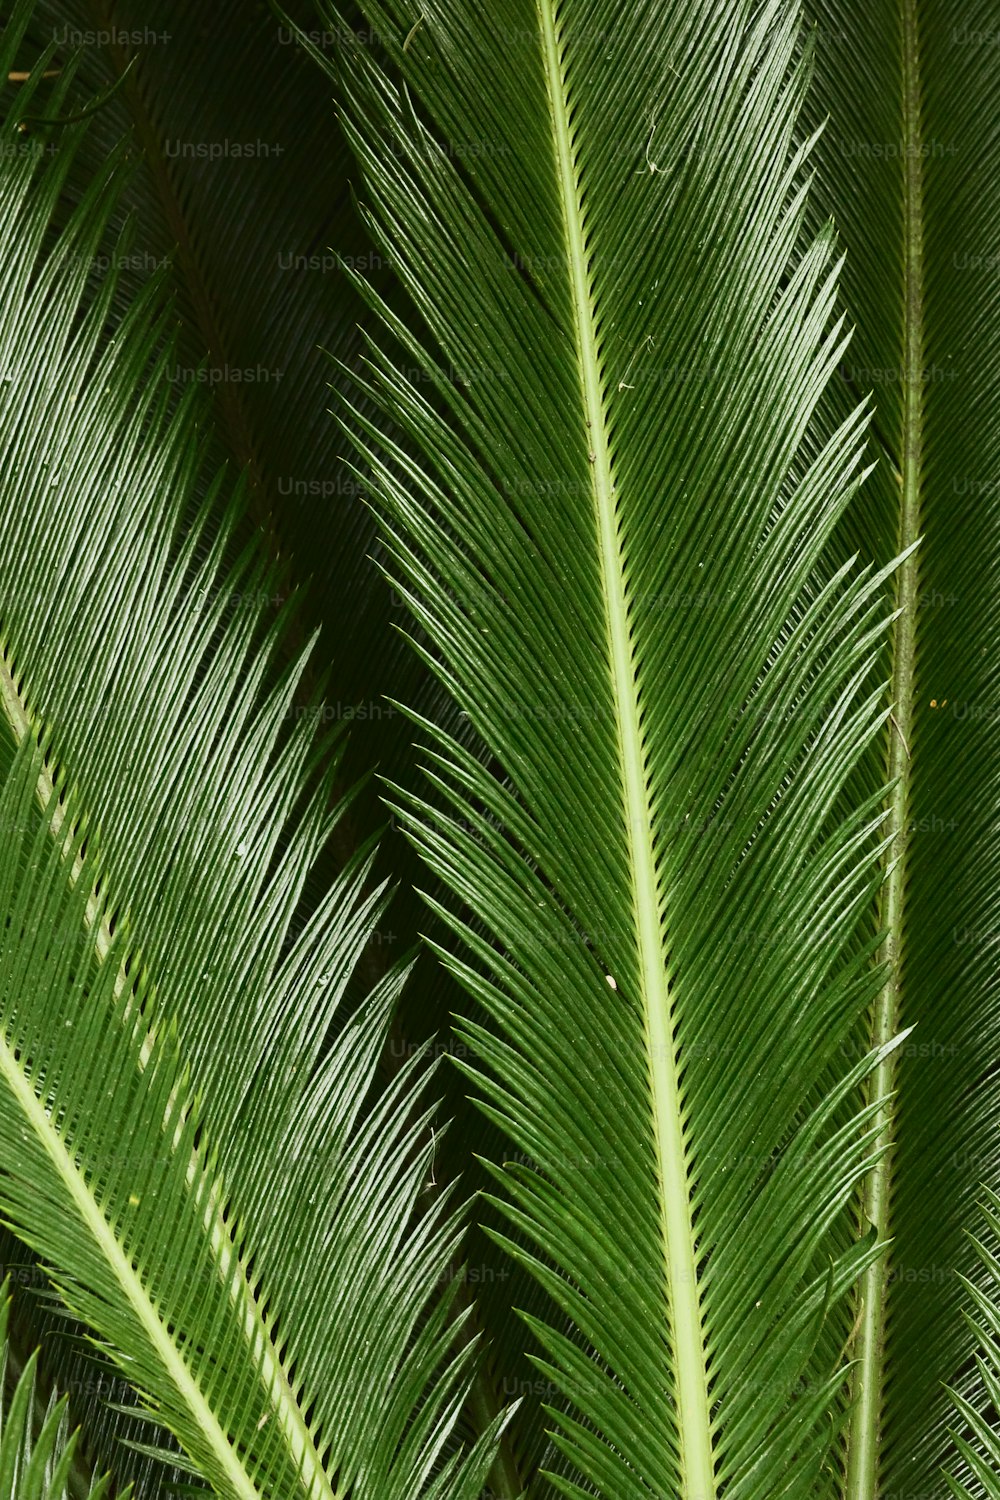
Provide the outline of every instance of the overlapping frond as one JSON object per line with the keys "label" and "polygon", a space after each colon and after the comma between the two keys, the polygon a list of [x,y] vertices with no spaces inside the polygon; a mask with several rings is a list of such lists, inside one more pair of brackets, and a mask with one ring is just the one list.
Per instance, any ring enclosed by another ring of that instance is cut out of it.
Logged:
{"label": "overlapping frond", "polygon": [[[363,307],[337,257],[389,284],[392,268],[371,246],[351,207],[347,154],[328,83],[296,44],[293,25],[255,0],[217,0],[207,14],[202,0],[102,0],[99,17],[90,0],[36,0],[28,41],[57,43],[56,67],[83,41],[74,97],[85,100],[129,73],[89,129],[69,173],[67,190],[77,194],[126,132],[136,168],[124,187],[116,214],[131,213],[136,231],[119,271],[120,295],[130,297],[152,267],[167,259],[178,325],[168,376],[179,390],[203,374],[211,393],[210,455],[230,458],[248,473],[248,522],[280,565],[270,592],[274,614],[292,582],[309,580],[288,644],[300,648],[316,622],[323,630],[313,664],[333,665],[326,712],[348,730],[341,775],[344,785],[378,767],[398,777],[413,763],[408,726],[386,697],[402,698],[428,715],[456,723],[450,701],[399,635],[403,607],[370,559],[379,550],[375,526],[328,411],[329,353],[350,364],[358,354]],[[331,836],[338,857],[381,829],[377,869],[399,881],[396,899],[363,963],[368,984],[415,941],[422,908],[410,894],[418,863],[386,820],[373,780],[365,782]],[[400,999],[397,1050],[413,1048],[446,1025],[457,991],[439,965],[420,964]],[[336,51],[339,28],[318,26],[308,0],[290,6],[324,50]],[[446,1110],[470,1109],[456,1080],[442,1072],[441,1087],[455,1086]],[[457,1136],[450,1132],[439,1148],[447,1160]]]}
{"label": "overlapping frond", "polygon": [[463,1027],[486,1108],[518,1149],[497,1200],[522,1238],[506,1245],[543,1282],[560,1314],[558,1325],[531,1320],[565,1469],[532,1493],[602,1493],[623,1500],[813,1494],[843,1370],[805,1377],[826,1314],[873,1255],[870,1242],[842,1250],[830,1230],[869,1160],[877,1100],[859,1109],[857,1086],[888,1049],[843,1061],[881,979],[862,922],[879,884],[883,787],[842,810],[843,791],[886,720],[872,669],[884,624],[883,575],[845,568],[815,582],[821,558],[860,478],[866,416],[858,409],[835,432],[816,430],[817,404],[845,350],[829,232],[802,244],[808,150],[792,143],[806,77],[793,5],[734,6],[518,3],[484,8],[442,0],[420,8],[364,4],[366,45],[344,48],[339,90],[375,244],[392,259],[421,321],[418,336],[368,287],[369,300],[421,381],[373,342],[363,394],[404,438],[355,412],[399,587],[432,645],[427,654],[501,770],[424,722],[429,776],[450,810],[399,787],[393,798],[418,847],[473,920],[435,903],[466,949],[444,957],[493,1020]]}
{"label": "overlapping frond", "polygon": [[[947,1480],[953,1494],[965,1500],[996,1500],[1000,1495],[1000,1289],[1000,1260],[997,1253],[1000,1242],[1000,1197],[987,1191],[981,1209],[982,1231],[968,1239],[981,1273],[976,1282],[961,1279],[968,1305],[963,1310],[963,1320],[974,1337],[979,1385],[974,1403],[955,1390],[950,1391],[962,1425],[952,1433],[965,1466],[961,1481],[950,1473]],[[969,1304],[975,1309],[975,1316],[969,1312]]]}
{"label": "overlapping frond", "polygon": [[[149,1412],[148,1448],[155,1456],[172,1434],[185,1454],[164,1453],[227,1496],[475,1496],[491,1459],[491,1434],[469,1457],[449,1448],[471,1352],[453,1358],[449,1273],[459,1229],[447,1195],[420,1209],[430,1149],[416,1057],[379,1098],[370,1085],[403,973],[396,965],[327,1048],[331,1024],[385,897],[365,894],[366,858],[355,859],[317,905],[303,906],[301,892],[337,816],[328,808],[339,748],[317,731],[323,704],[295,700],[304,660],[282,664],[288,608],[272,621],[273,575],[253,547],[234,555],[242,492],[203,473],[204,409],[194,386],[175,402],[161,283],[154,279],[118,319],[114,272],[96,279],[122,174],[113,154],[51,241],[53,213],[84,123],[25,135],[18,127],[36,105],[44,58],[5,116],[0,249],[0,441],[6,458],[0,478],[0,659],[3,943],[0,953],[0,1212],[43,1260],[64,1301],[143,1398]],[[21,5],[0,49],[10,74],[29,7]],[[47,117],[60,114],[71,69],[46,96]]]}
{"label": "overlapping frond", "polygon": [[[106,1500],[110,1490],[107,1476],[91,1483],[72,1471],[79,1434],[70,1432],[66,1398],[51,1401],[46,1409],[39,1412],[36,1391],[36,1358],[34,1354],[17,1374],[8,1398],[8,1383],[11,1378],[7,1334],[10,1305],[10,1282],[7,1278],[0,1287],[0,1497],[4,1500]],[[129,1500],[130,1491],[124,1491],[121,1500]]]}
{"label": "overlapping frond", "polygon": [[896,866],[882,905],[892,976],[860,1045],[899,1024],[916,1028],[892,1067],[896,1098],[885,1124],[897,1144],[870,1185],[862,1211],[893,1242],[890,1256],[866,1279],[858,1388],[868,1390],[848,1455],[858,1496],[937,1494],[953,1416],[945,1381],[978,1403],[960,1279],[983,1274],[962,1228],[972,1223],[981,1186],[1000,1183],[997,973],[997,689],[1000,444],[1000,311],[996,251],[1000,211],[993,178],[1000,118],[1000,70],[995,5],[913,0],[873,7],[848,0],[806,0],[818,54],[808,113],[828,122],[816,150],[818,209],[834,215],[846,254],[844,301],[858,330],[840,370],[843,404],[873,393],[873,453],[881,459],[863,504],[852,511],[850,545],[884,558],[919,534],[922,543],[898,577],[900,616],[889,642],[895,716],[869,786],[889,768],[899,781],[890,811]]}
{"label": "overlapping frond", "polygon": [[[77,191],[121,136],[129,132],[137,166],[121,202],[137,219],[137,235],[119,274],[129,296],[154,266],[168,259],[179,327],[171,376],[179,385],[193,380],[203,360],[210,381],[217,451],[248,470],[250,516],[282,558],[281,591],[293,580],[311,579],[306,608],[321,624],[337,663],[337,696],[330,709],[352,721],[348,764],[367,770],[376,759],[390,765],[404,753],[405,728],[381,694],[416,696],[429,711],[424,685],[431,681],[392,627],[400,611],[383,579],[369,563],[374,527],[327,414],[329,366],[319,345],[347,362],[357,353],[362,306],[329,245],[386,284],[392,275],[367,242],[351,208],[347,152],[325,82],[295,44],[293,27],[256,0],[219,0],[208,15],[199,0],[76,0],[37,0],[29,37],[57,41],[56,66],[81,49],[79,88],[95,93],[129,73],[87,134],[69,186]],[[337,31],[318,28],[307,0],[290,7],[328,52],[337,49]],[[369,826],[377,808],[365,806]]]}

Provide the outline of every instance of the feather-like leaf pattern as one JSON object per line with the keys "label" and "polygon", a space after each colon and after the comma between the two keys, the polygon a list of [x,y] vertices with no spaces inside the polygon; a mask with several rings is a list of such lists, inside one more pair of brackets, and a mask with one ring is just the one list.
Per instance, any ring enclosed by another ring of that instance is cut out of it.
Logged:
{"label": "feather-like leaf pattern", "polygon": [[365,394],[406,434],[406,446],[369,421],[363,451],[384,520],[398,584],[433,645],[428,655],[507,777],[425,723],[429,773],[451,816],[399,787],[394,799],[425,859],[475,917],[472,927],[436,903],[463,934],[467,955],[446,958],[493,1020],[459,1027],[479,1054],[484,1107],[508,1132],[522,1163],[502,1173],[499,1200],[534,1251],[506,1242],[544,1284],[570,1327],[531,1323],[545,1351],[538,1365],[566,1403],[554,1416],[567,1469],[552,1476],[553,1491],[621,1497],[812,1494],[843,1372],[807,1377],[825,1315],[872,1256],[870,1241],[842,1251],[831,1227],[868,1162],[876,1100],[859,1109],[856,1086],[886,1050],[847,1064],[843,1054],[881,979],[860,927],[879,882],[883,787],[845,809],[845,790],[887,717],[872,669],[884,623],[884,575],[845,568],[816,580],[816,569],[860,478],[864,413],[820,436],[816,410],[844,350],[830,233],[804,236],[806,147],[793,143],[806,75],[794,7],[630,6],[610,26],[600,5],[508,4],[488,13],[442,0],[413,23],[400,6],[363,7],[386,62],[361,45],[346,49],[340,78],[345,126],[364,175],[363,207],[377,242],[396,264],[419,321],[415,333],[369,288],[372,308],[422,371],[433,401],[373,343]]}
{"label": "feather-like leaf pattern", "polygon": [[[318,733],[322,704],[295,700],[304,660],[283,661],[288,612],[269,623],[270,570],[256,547],[234,548],[243,492],[204,470],[204,410],[196,388],[174,400],[161,277],[114,317],[115,274],[94,282],[123,173],[114,155],[53,237],[53,216],[83,122],[59,127],[54,150],[7,151],[0,166],[5,231],[0,242],[0,437],[7,459],[0,485],[2,804],[0,999],[0,1213],[42,1260],[59,1295],[145,1401],[148,1456],[199,1476],[222,1496],[474,1496],[492,1459],[492,1433],[468,1455],[451,1441],[473,1350],[451,1353],[457,1218],[448,1193],[426,1209],[418,1202],[429,1158],[419,1056],[374,1096],[371,1083],[404,971],[397,965],[327,1045],[346,986],[385,899],[366,892],[363,852],[313,906],[302,906],[304,885],[338,815],[329,805],[339,747]],[[45,57],[6,117],[8,141],[37,104]],[[9,72],[29,6],[22,5],[2,41]],[[45,108],[59,116],[73,75],[66,69]]]}

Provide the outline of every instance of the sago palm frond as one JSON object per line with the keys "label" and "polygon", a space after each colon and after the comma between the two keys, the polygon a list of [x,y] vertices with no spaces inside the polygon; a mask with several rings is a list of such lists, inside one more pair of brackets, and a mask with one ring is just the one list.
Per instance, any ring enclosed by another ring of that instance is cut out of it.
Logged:
{"label": "sago palm frond", "polygon": [[[326,81],[294,42],[294,29],[254,0],[219,0],[207,15],[202,0],[103,0],[97,17],[89,0],[37,0],[29,33],[38,46],[55,38],[57,67],[82,43],[75,96],[87,99],[119,80],[121,85],[92,123],[69,172],[67,189],[78,194],[122,135],[128,133],[135,169],[123,189],[117,215],[129,211],[136,229],[119,274],[121,297],[129,298],[160,262],[168,261],[179,328],[167,375],[180,391],[202,371],[212,383],[211,455],[230,458],[247,473],[249,520],[279,564],[274,595],[283,598],[293,581],[308,583],[289,640],[300,648],[316,623],[324,630],[319,655],[336,666],[326,711],[348,730],[341,778],[346,785],[375,766],[397,778],[410,773],[412,735],[389,698],[402,698],[429,716],[456,723],[451,703],[394,627],[405,618],[403,606],[369,558],[378,549],[374,524],[328,411],[329,352],[348,365],[357,361],[363,304],[339,265],[339,258],[389,284],[392,267],[370,244],[352,208],[347,152]],[[404,841],[390,827],[380,840],[377,870],[400,882],[395,901],[363,963],[367,983],[415,941],[421,911],[410,891],[418,866]],[[424,962],[407,985],[394,1041],[400,1053],[441,1027],[456,1002],[456,988],[440,966]],[[386,823],[375,782],[369,777],[333,833],[333,849],[340,857]],[[448,1113],[466,1105],[458,1079],[448,1073],[440,1081],[453,1087]],[[337,49],[337,30],[310,25],[328,51]],[[310,0],[299,0],[297,15],[310,17]],[[451,1135],[440,1146],[447,1159]]]}
{"label": "sago palm frond", "polygon": [[[96,17],[87,0],[38,0],[27,27],[20,66],[54,42],[51,73],[73,60],[77,69],[68,111],[116,85],[69,163],[63,196],[77,199],[127,133],[132,167],[113,211],[113,224],[130,217],[133,235],[119,260],[114,306],[121,312],[157,266],[170,280],[177,323],[167,377],[178,393],[203,377],[211,395],[212,421],[205,426],[210,465],[227,457],[246,470],[248,496],[239,534],[255,532],[277,564],[265,611],[275,616],[293,581],[309,583],[285,634],[285,653],[298,654],[317,622],[323,626],[323,644],[310,661],[336,659],[336,677],[323,712],[348,730],[339,781],[345,787],[374,764],[401,776],[410,759],[410,734],[385,694],[403,696],[433,716],[447,700],[398,633],[401,604],[369,560],[374,526],[329,418],[325,349],[348,361],[358,346],[359,300],[325,241],[334,225],[339,253],[371,269],[376,258],[351,210],[343,143],[326,82],[294,44],[294,32],[252,0],[214,5],[208,24],[203,5],[110,0]],[[403,884],[366,955],[350,991],[355,1002],[415,940],[419,905],[409,892],[416,861],[395,831],[385,830],[371,883],[390,873]],[[439,966],[424,962],[409,981],[389,1047],[389,1062],[411,1053],[445,1023],[456,989]],[[310,885],[317,891],[354,849],[386,822],[370,777],[340,818]],[[447,1114],[464,1105],[464,1091],[450,1073],[438,1075],[452,1089]],[[308,662],[296,693],[302,706],[313,686]],[[438,1137],[442,1171],[454,1137]],[[36,111],[45,114],[47,81]]]}
{"label": "sago palm frond", "polygon": [[[254,0],[219,0],[208,15],[199,0],[102,0],[99,16],[89,0],[37,0],[29,34],[41,44],[55,39],[57,65],[80,51],[78,90],[97,91],[122,81],[82,143],[69,186],[84,183],[123,134],[129,133],[136,166],[120,202],[136,219],[136,236],[119,276],[130,297],[158,263],[169,261],[179,327],[170,376],[179,386],[190,382],[204,359],[213,401],[216,450],[247,470],[249,514],[284,564],[279,586],[286,591],[289,577],[313,582],[303,608],[337,645],[337,698],[329,707],[352,725],[347,765],[364,769],[397,762],[409,737],[382,694],[404,695],[430,709],[425,683],[432,681],[392,627],[400,606],[369,561],[374,526],[327,413],[329,368],[324,349],[349,363],[357,353],[362,306],[327,242],[334,235],[339,255],[388,284],[392,271],[370,246],[351,208],[347,149],[324,81],[294,42],[294,29]],[[299,0],[300,19],[310,16],[309,0]],[[327,32],[323,45],[336,48],[336,32]]]}
{"label": "sago palm frond", "polygon": [[949,1475],[949,1485],[956,1496],[990,1500],[1000,1498],[1000,1434],[996,1428],[1000,1410],[1000,1261],[996,1252],[1000,1235],[1000,1198],[990,1192],[982,1206],[985,1234],[969,1235],[970,1246],[986,1279],[980,1286],[963,1278],[966,1296],[978,1315],[972,1317],[967,1306],[963,1311],[976,1343],[976,1366],[981,1386],[975,1405],[956,1391],[950,1392],[969,1432],[955,1431],[953,1435],[966,1465],[969,1483],[960,1483]]}
{"label": "sago palm frond", "polygon": [[909,1025],[913,1035],[871,1085],[894,1096],[883,1113],[884,1140],[896,1143],[865,1187],[861,1216],[893,1243],[888,1256],[872,1265],[861,1288],[854,1388],[859,1401],[846,1457],[849,1494],[863,1500],[880,1493],[906,1500],[941,1492],[955,1414],[945,1383],[984,1408],[965,1321],[963,1276],[979,1282],[983,1270],[964,1231],[974,1228],[981,1187],[999,1188],[997,897],[997,579],[1000,555],[995,503],[1000,479],[1000,309],[996,249],[1000,216],[994,170],[1000,128],[996,5],[914,0],[874,8],[851,0],[806,0],[818,58],[808,115],[828,122],[816,150],[816,205],[835,216],[845,250],[844,299],[857,332],[839,373],[843,404],[874,394],[873,450],[881,459],[846,543],[877,559],[922,539],[897,576],[897,619],[889,642],[894,716],[868,784],[888,774],[897,784],[888,806],[894,864],[881,901],[888,979],[858,1048]]}
{"label": "sago palm frond", "polygon": [[883,978],[864,924],[881,878],[885,787],[852,798],[863,758],[888,720],[874,672],[885,620],[883,573],[846,568],[822,575],[822,557],[861,477],[866,415],[857,409],[834,431],[817,425],[818,403],[845,351],[830,231],[804,236],[810,146],[793,143],[807,75],[794,5],[504,3],[490,9],[444,0],[409,8],[365,3],[365,45],[344,48],[338,86],[374,241],[396,266],[415,312],[417,332],[369,287],[371,307],[424,377],[410,380],[375,340],[362,398],[385,412],[390,428],[354,413],[399,586],[432,646],[427,653],[498,767],[425,723],[428,774],[450,811],[397,787],[393,799],[430,867],[463,902],[470,921],[435,901],[466,945],[445,960],[493,1019],[458,1026],[482,1061],[472,1072],[489,1115],[507,1131],[519,1161],[498,1172],[512,1258],[531,1267],[557,1311],[548,1323],[530,1318],[563,1465],[531,1493],[600,1493],[618,1500],[813,1495],[840,1421],[843,1368],[825,1320],[876,1252],[872,1240],[844,1244],[841,1215],[871,1156],[879,1096],[862,1105],[858,1087],[893,1044],[843,1060]]}
{"label": "sago palm frond", "polygon": [[[68,174],[67,193],[78,196],[125,133],[135,168],[123,186],[115,218],[130,214],[135,231],[118,271],[122,308],[157,266],[167,266],[178,324],[167,376],[179,391],[203,377],[211,392],[210,457],[231,459],[247,473],[247,519],[278,564],[272,611],[294,582],[308,584],[288,641],[299,648],[318,623],[338,669],[326,712],[348,728],[342,777],[346,785],[377,764],[397,775],[409,762],[410,734],[385,695],[402,696],[434,715],[446,699],[395,629],[402,607],[369,559],[375,529],[329,414],[327,350],[349,363],[357,356],[362,306],[327,242],[333,233],[340,254],[387,282],[392,272],[379,262],[351,208],[346,149],[325,82],[294,42],[294,31],[254,0],[223,0],[207,15],[200,0],[102,0],[99,16],[88,0],[37,0],[26,38],[26,58],[55,41],[54,68],[78,61],[75,97],[86,99],[117,83],[117,90],[92,121]],[[363,785],[332,837],[339,856],[384,825],[384,813],[372,783]],[[370,983],[379,959],[394,958],[414,940],[417,910],[404,885],[383,930],[396,935],[372,947],[365,965]],[[425,965],[406,991],[412,1013],[431,984],[454,998],[454,987],[438,966]],[[390,829],[380,851],[380,870],[406,877],[409,851]],[[447,1017],[449,999],[434,1000],[437,1017]]]}
{"label": "sago palm frond", "polygon": [[[0,442],[6,457],[0,482],[0,746],[0,912],[0,1214],[41,1257],[63,1302],[142,1397],[148,1417],[144,1451],[228,1497],[476,1496],[491,1459],[492,1433],[469,1455],[449,1443],[467,1382],[471,1348],[454,1357],[449,1312],[458,1224],[447,1193],[420,1211],[429,1154],[417,1058],[378,1096],[371,1082],[403,971],[397,966],[346,1023],[337,1008],[385,897],[363,894],[367,861],[359,855],[313,908],[302,907],[303,886],[337,816],[328,806],[338,747],[316,733],[322,704],[295,705],[303,661],[281,664],[288,609],[267,623],[273,575],[254,549],[232,554],[242,494],[203,472],[204,411],[194,390],[176,404],[164,371],[171,354],[162,286],[154,279],[119,319],[113,314],[115,275],[94,274],[109,250],[107,226],[121,184],[121,158],[112,154],[52,240],[52,217],[84,123],[25,133],[19,127],[38,107],[45,55],[4,119],[0,253]],[[29,7],[22,5],[2,37],[2,59],[11,74]],[[65,115],[71,67],[45,98],[45,118]]]}
{"label": "sago palm frond", "polygon": [[[93,1483],[81,1482],[73,1467],[79,1433],[70,1433],[66,1398],[50,1402],[47,1410],[38,1413],[35,1388],[36,1362],[34,1355],[19,1373],[8,1402],[8,1320],[10,1305],[10,1279],[0,1284],[0,1500],[108,1500],[109,1482],[106,1477]],[[128,1500],[129,1492],[124,1492],[121,1500]]]}
{"label": "sago palm frond", "polygon": [[[253,0],[224,0],[207,15],[201,0],[105,0],[97,18],[88,0],[37,0],[24,44],[27,60],[54,39],[56,68],[80,51],[73,98],[85,102],[118,81],[118,89],[91,122],[67,172],[66,197],[78,197],[125,133],[134,169],[122,188],[112,222],[130,216],[134,233],[119,270],[115,306],[123,309],[156,265],[166,262],[178,324],[167,376],[179,393],[202,372],[211,379],[212,421],[205,426],[210,459],[228,457],[247,470],[248,500],[242,530],[253,531],[278,564],[265,609],[275,615],[293,580],[309,583],[285,637],[285,653],[296,655],[318,621],[323,633],[297,688],[297,706],[309,700],[310,668],[333,665],[325,712],[347,731],[338,782],[346,786],[374,766],[397,779],[412,779],[412,734],[390,698],[400,698],[435,720],[462,727],[456,708],[395,627],[405,616],[402,601],[372,564],[374,523],[336,426],[329,421],[328,354],[356,363],[362,305],[338,259],[390,283],[391,266],[371,245],[351,207],[345,145],[326,80],[295,44],[293,29]],[[413,891],[420,864],[391,826],[380,839],[371,885],[390,874],[398,889],[350,985],[352,1005],[416,939],[424,911]],[[441,1049],[458,990],[441,966],[424,957],[401,994],[382,1069],[393,1070],[432,1036]],[[468,1102],[462,1078],[450,1068],[438,1073],[445,1117],[473,1116],[473,1126],[436,1134],[437,1176],[473,1187],[471,1150],[493,1151],[495,1137]],[[339,819],[309,887],[318,891],[349,853],[386,822],[374,778],[368,777]],[[512,1273],[504,1258],[477,1233],[466,1246],[473,1286],[487,1297],[475,1316],[493,1341],[511,1329],[506,1302]],[[328,50],[336,48],[339,30],[311,21],[311,31]],[[534,1374],[518,1367],[499,1377],[512,1394]],[[71,1387],[76,1380],[62,1339],[57,1377]]]}

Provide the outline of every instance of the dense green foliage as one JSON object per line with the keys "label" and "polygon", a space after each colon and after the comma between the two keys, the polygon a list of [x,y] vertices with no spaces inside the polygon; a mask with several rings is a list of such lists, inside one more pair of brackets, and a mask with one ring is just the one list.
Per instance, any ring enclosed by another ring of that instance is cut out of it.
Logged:
{"label": "dense green foliage", "polygon": [[213,1494],[244,1500],[773,1500],[1000,1498],[1000,1190],[995,579],[1000,575],[1000,314],[993,163],[1000,126],[1000,13],[933,0],[627,0],[301,2],[292,15],[244,0],[18,0],[4,16],[0,258],[0,1081],[0,1500]]}

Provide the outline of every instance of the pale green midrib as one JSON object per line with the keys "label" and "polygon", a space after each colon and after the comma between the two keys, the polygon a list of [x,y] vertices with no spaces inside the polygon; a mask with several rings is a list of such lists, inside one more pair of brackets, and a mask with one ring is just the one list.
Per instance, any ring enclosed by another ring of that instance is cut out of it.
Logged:
{"label": "pale green midrib", "polygon": [[[917,0],[902,0],[904,173],[903,196],[904,267],[903,422],[900,462],[900,551],[910,548],[920,535],[920,494],[923,411],[923,176]],[[888,978],[875,1004],[872,1042],[879,1047],[897,1033],[901,1023],[900,980],[907,871],[909,789],[919,562],[916,551],[900,566],[898,602],[902,611],[895,626],[892,690],[894,723],[889,722],[889,776],[896,782],[889,804],[892,864],[883,892],[880,917],[887,936],[879,958],[888,965]],[[880,1444],[889,1286],[887,1256],[883,1255],[865,1274],[861,1286],[860,1322],[854,1349],[857,1364],[852,1388],[857,1403],[849,1431],[846,1500],[874,1500],[878,1493]],[[865,1180],[862,1212],[884,1241],[889,1236],[894,1154],[888,1150]],[[888,1097],[895,1086],[895,1055],[881,1061],[869,1084],[869,1096],[886,1099],[877,1116],[880,1147],[892,1141],[896,1102]]]}
{"label": "pale green midrib", "polygon": [[[236,1479],[235,1493],[247,1500],[260,1500],[260,1491],[244,1469],[211,1408],[200,1391],[74,1163],[6,1044],[0,1050],[3,1068],[17,1097],[34,1103],[35,1115],[28,1116],[88,1227],[198,1426],[212,1437],[211,1446],[222,1461],[225,1472]],[[269,1402],[286,1437],[288,1451],[302,1475],[304,1493],[312,1500],[342,1500],[328,1481],[313,1440],[242,1271],[229,1274],[236,1254],[213,1190],[208,1194],[202,1222],[208,1234],[211,1256],[241,1323],[241,1328],[265,1392],[278,1392],[278,1402]],[[0,698],[4,714],[18,744],[32,733],[31,720],[0,647]],[[93,894],[88,899],[84,919],[87,930],[94,930],[94,949],[99,962],[103,962],[110,949],[112,934]],[[56,794],[50,773],[43,767],[35,793],[44,812]],[[195,1156],[186,1168],[186,1181],[192,1191],[203,1175]],[[50,821],[53,834],[58,838],[66,822],[59,803]],[[85,862],[77,855],[67,875],[71,885],[79,879]],[[138,1060],[144,1068],[151,1053],[154,1036],[148,1035]],[[118,998],[128,979],[122,967],[115,976],[115,994]],[[68,854],[71,831],[67,829],[63,849]],[[37,1129],[35,1116],[46,1124],[44,1133]]]}
{"label": "pale green midrib", "polygon": [[47,1153],[67,1193],[146,1334],[151,1345],[188,1409],[195,1415],[212,1451],[216,1454],[236,1494],[248,1500],[259,1500],[259,1491],[242,1468],[230,1444],[158,1316],[133,1269],[87,1187],[6,1041],[0,1041],[0,1066],[28,1124]]}
{"label": "pale green midrib", "polygon": [[706,1353],[701,1318],[689,1186],[689,1172],[678,1079],[679,1075],[663,946],[654,849],[651,836],[651,798],[646,776],[635,664],[633,658],[606,419],[598,364],[594,313],[583,233],[580,192],[568,122],[568,104],[551,0],[538,0],[563,220],[574,311],[582,393],[592,469],[613,691],[620,742],[623,803],[629,846],[659,1185],[661,1234],[673,1324],[677,1415],[683,1488],[679,1500],[716,1500]]}

